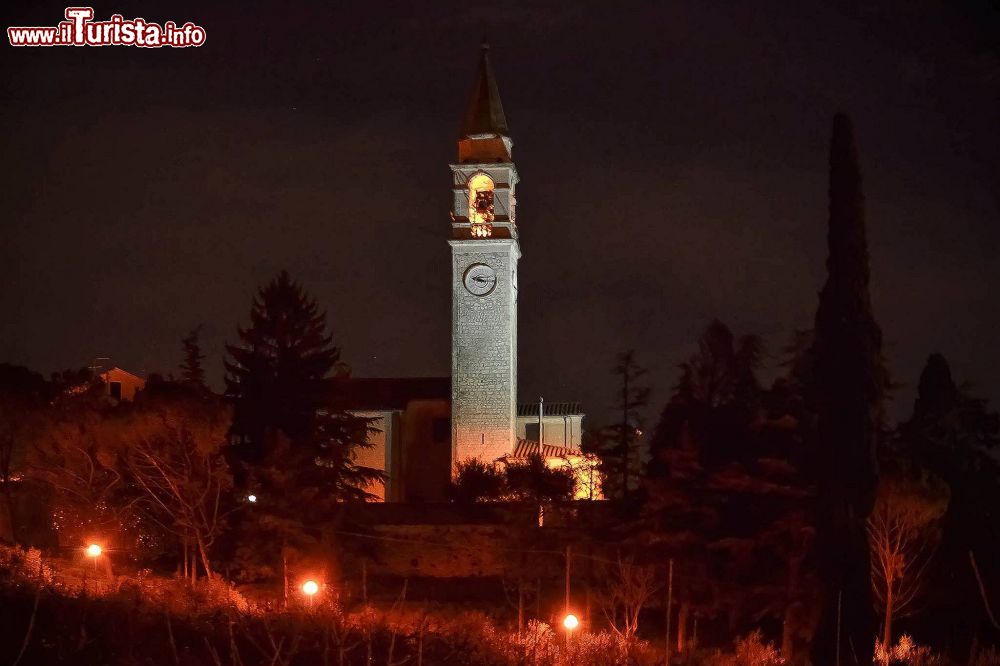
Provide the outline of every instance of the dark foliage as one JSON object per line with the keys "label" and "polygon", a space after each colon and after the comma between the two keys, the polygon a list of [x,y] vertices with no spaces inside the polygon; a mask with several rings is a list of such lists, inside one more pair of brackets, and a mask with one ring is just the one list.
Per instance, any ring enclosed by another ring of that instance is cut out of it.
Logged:
{"label": "dark foliage", "polygon": [[182,340],[184,357],[180,367],[182,382],[193,389],[201,391],[207,391],[203,362],[205,357],[201,350],[200,341],[200,333],[201,327],[195,327]]}
{"label": "dark foliage", "polygon": [[566,501],[574,498],[575,478],[571,470],[564,467],[548,467],[545,460],[540,454],[532,453],[524,460],[514,461],[507,465],[505,472],[507,493],[514,500],[530,502],[535,505],[541,505],[550,502]]}
{"label": "dark foliage", "polygon": [[667,452],[671,449],[685,449],[702,464],[712,467],[755,458],[759,454],[752,440],[757,436],[754,428],[760,418],[762,390],[755,375],[760,366],[761,342],[756,336],[746,336],[736,339],[727,326],[717,320],[710,323],[700,338],[698,352],[680,366],[681,376],[668,403],[662,412],[651,442],[650,476],[657,477],[667,474]]}
{"label": "dark foliage", "polygon": [[575,477],[568,467],[549,467],[541,455],[534,453],[522,460],[509,460],[503,466],[486,463],[478,459],[470,459],[458,463],[454,480],[449,487],[449,497],[453,502],[464,503],[507,501],[526,502],[537,506],[553,502],[569,501],[574,497]]}
{"label": "dark foliage", "polygon": [[499,501],[504,497],[506,490],[506,481],[504,472],[495,465],[487,463],[476,457],[457,462],[454,477],[448,488],[448,496],[451,501],[462,503],[487,502]]}
{"label": "dark foliage", "polygon": [[[948,646],[955,658],[964,659],[975,642],[993,642],[1000,637],[989,618],[970,557],[974,557],[993,599],[999,598],[1000,563],[1000,464],[995,454],[1000,447],[1000,415],[987,407],[986,401],[971,396],[954,382],[947,361],[938,353],[929,357],[921,374],[912,416],[899,426],[893,453],[941,478],[950,488],[950,501],[944,517],[941,544],[930,572],[921,633],[938,644]],[[949,617],[949,622],[934,621],[941,617]]]}
{"label": "dark foliage", "polygon": [[602,489],[606,497],[623,498],[640,487],[639,483],[645,464],[645,452],[641,445],[643,422],[640,414],[648,403],[650,388],[642,383],[647,371],[638,364],[634,350],[628,350],[619,354],[612,374],[621,385],[617,388],[614,406],[621,418],[618,422],[603,428],[585,442],[585,450],[598,456],[601,462]]}
{"label": "dark foliage", "polygon": [[882,422],[886,381],[881,354],[881,332],[873,316],[869,291],[870,274],[860,169],[852,124],[845,114],[834,117],[830,148],[827,280],[820,294],[809,358],[811,377],[805,388],[809,406],[816,414],[816,469],[820,495],[819,532],[816,551],[821,578],[825,583],[824,605],[813,653],[819,659],[836,651],[838,596],[841,592],[844,623],[840,651],[846,656],[852,648],[860,654],[870,654],[876,629],[871,602],[867,545],[864,524],[874,501],[877,477],[876,446]]}
{"label": "dark foliage", "polygon": [[196,604],[196,611],[182,613],[144,599],[142,589],[127,585],[112,597],[63,596],[50,590],[35,590],[0,579],[0,661],[13,664],[24,647],[19,664],[106,664],[114,666],[141,664],[216,666],[223,663],[250,666],[341,664],[348,666],[395,663],[454,664],[458,666],[501,666],[512,662],[490,638],[496,635],[481,618],[445,627],[417,618],[407,623],[388,624],[369,614],[361,623],[331,605],[261,615],[243,614],[231,608]]}
{"label": "dark foliage", "polygon": [[0,363],[0,492],[3,504],[3,512],[0,516],[0,541],[16,542],[18,537],[19,518],[17,512],[16,490],[24,486],[19,479],[23,471],[28,432],[37,411],[45,402],[49,394],[50,387],[42,376],[23,367]]}
{"label": "dark foliage", "polygon": [[760,365],[761,343],[754,335],[737,337],[722,323],[714,320],[699,339],[698,351],[681,365],[681,377],[661,416],[651,442],[652,457],[647,480],[648,499],[643,510],[642,530],[645,553],[656,553],[659,562],[672,557],[676,564],[675,594],[681,618],[700,617],[702,635],[722,638],[746,632],[764,622],[781,629],[773,634],[786,656],[801,655],[810,638],[809,601],[815,589],[816,579],[803,563],[815,533],[809,511],[814,499],[812,489],[795,463],[802,447],[802,427],[797,408],[802,402],[793,384],[783,378],[769,391],[762,388],[756,374]]}
{"label": "dark foliage", "polygon": [[238,330],[239,344],[226,345],[226,394],[234,403],[233,437],[236,453],[245,460],[257,460],[270,453],[267,448],[279,440],[273,434],[279,432],[295,446],[309,442],[313,437],[318,410],[328,404],[332,386],[330,374],[339,361],[340,352],[326,331],[325,315],[319,311],[316,302],[283,270],[276,278],[260,289],[252,304],[249,327]]}
{"label": "dark foliage", "polygon": [[247,579],[287,571],[288,559],[297,559],[322,543],[324,530],[336,520],[338,502],[371,500],[371,487],[384,481],[380,471],[355,464],[357,449],[369,447],[372,420],[347,413],[336,406],[342,402],[331,373],[339,366],[340,352],[326,332],[325,318],[312,298],[284,271],[257,293],[250,315],[252,325],[239,331],[241,345],[227,345],[227,395],[234,403],[232,462],[245,493],[259,498],[239,522],[240,540],[232,546],[233,564]]}

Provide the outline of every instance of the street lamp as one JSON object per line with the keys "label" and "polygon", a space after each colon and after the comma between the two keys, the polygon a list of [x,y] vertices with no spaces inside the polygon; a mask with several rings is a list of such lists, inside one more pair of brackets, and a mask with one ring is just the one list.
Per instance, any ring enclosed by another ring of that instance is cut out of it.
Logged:
{"label": "street lamp", "polygon": [[247,497],[247,501],[252,504],[257,502],[257,496],[254,494],[249,494]]}
{"label": "street lamp", "polygon": [[568,665],[570,660],[569,651],[572,632],[579,626],[579,620],[573,613],[568,613],[564,618],[563,625],[566,630],[566,657],[565,661]]}
{"label": "street lamp", "polygon": [[92,558],[94,562],[95,570],[97,570],[97,562],[103,551],[102,547],[95,543],[91,543],[86,547],[85,552],[87,556]]}
{"label": "street lamp", "polygon": [[304,582],[301,588],[303,593],[308,597],[310,607],[311,609],[313,602],[313,597],[319,592],[319,584],[315,580],[309,579]]}

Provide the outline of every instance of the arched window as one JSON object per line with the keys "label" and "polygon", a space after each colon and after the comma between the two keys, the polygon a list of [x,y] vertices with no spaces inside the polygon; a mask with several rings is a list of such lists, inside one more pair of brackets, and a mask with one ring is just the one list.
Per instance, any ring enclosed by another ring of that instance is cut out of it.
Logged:
{"label": "arched window", "polygon": [[469,199],[469,217],[473,236],[482,237],[489,237],[492,233],[492,223],[494,219],[494,181],[486,174],[481,172],[472,176],[468,181]]}

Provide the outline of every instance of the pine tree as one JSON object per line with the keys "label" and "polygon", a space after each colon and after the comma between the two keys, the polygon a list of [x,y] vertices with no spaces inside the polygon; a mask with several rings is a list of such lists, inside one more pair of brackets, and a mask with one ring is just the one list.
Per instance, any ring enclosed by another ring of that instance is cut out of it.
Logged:
{"label": "pine tree", "polygon": [[602,486],[605,496],[613,496],[626,497],[636,488],[640,472],[645,464],[639,440],[642,435],[641,411],[648,403],[650,389],[640,384],[647,371],[637,363],[634,350],[628,350],[619,354],[613,373],[621,382],[616,398],[615,407],[621,417],[620,421],[603,429],[599,434],[589,452],[595,453],[601,458]]}
{"label": "pine tree", "polygon": [[276,278],[260,289],[252,304],[249,327],[238,330],[240,344],[226,346],[229,357],[225,362],[227,395],[234,403],[233,439],[240,454],[250,460],[267,454],[275,435],[280,432],[296,447],[312,438],[318,410],[329,402],[332,387],[331,372],[339,361],[340,351],[326,332],[325,314],[319,311],[316,302],[283,270]]}
{"label": "pine tree", "polygon": [[227,345],[227,395],[235,405],[231,437],[238,481],[256,500],[238,528],[244,547],[238,547],[235,564],[245,577],[280,574],[287,581],[287,568],[319,543],[325,527],[334,519],[340,502],[372,499],[371,488],[385,479],[381,472],[355,463],[357,449],[371,447],[372,420],[348,413],[338,407],[341,382],[335,382],[330,373],[341,370],[340,352],[326,331],[325,316],[306,292],[283,271],[256,294],[250,314],[251,326],[239,329],[240,345]]}
{"label": "pine tree", "polygon": [[182,339],[184,358],[180,366],[182,382],[186,385],[200,391],[208,390],[205,381],[205,375],[202,363],[205,358],[200,346],[200,335],[201,327],[199,326],[190,331],[188,335]]}
{"label": "pine tree", "polygon": [[881,330],[874,319],[869,292],[870,273],[860,169],[851,120],[845,114],[835,115],[830,146],[829,209],[827,279],[820,295],[810,356],[811,374],[807,395],[816,416],[816,455],[819,504],[817,551],[822,580],[826,582],[822,613],[813,652],[816,663],[828,663],[837,649],[838,608],[842,622],[840,654],[847,656],[852,648],[860,655],[869,654],[876,628],[869,584],[869,560],[864,525],[873,505],[877,482],[876,444],[882,422],[886,379],[881,354]]}

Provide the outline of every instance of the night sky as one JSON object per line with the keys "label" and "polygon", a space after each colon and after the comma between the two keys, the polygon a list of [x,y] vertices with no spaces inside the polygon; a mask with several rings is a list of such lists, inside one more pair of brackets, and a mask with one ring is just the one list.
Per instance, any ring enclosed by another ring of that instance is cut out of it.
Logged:
{"label": "night sky", "polygon": [[[925,356],[940,350],[979,394],[1000,400],[1000,267],[1000,19],[988,2],[725,3],[709,2],[359,2],[287,3],[98,2],[95,15],[196,22],[208,31],[201,49],[69,48],[0,50],[0,110],[3,162],[0,264],[0,358],[48,373],[105,356],[131,371],[176,373],[182,335],[202,323],[211,378],[221,386],[223,342],[234,338],[256,287],[286,267],[316,296],[357,376],[447,375],[450,350],[449,169],[485,26],[522,180],[517,192],[521,237],[520,398],[583,401],[593,424],[605,419],[614,388],[609,373],[617,351],[634,346],[649,371],[657,410],[676,379],[675,366],[693,351],[698,334],[712,317],[765,338],[770,378],[794,329],[810,327],[824,276],[827,147],[832,115],[842,109],[855,119],[865,180],[875,308],[899,390],[892,414],[905,415]],[[3,25],[56,25],[65,3],[4,3]]]}

